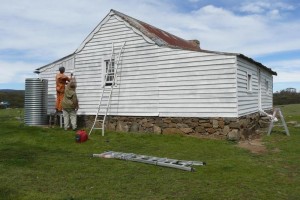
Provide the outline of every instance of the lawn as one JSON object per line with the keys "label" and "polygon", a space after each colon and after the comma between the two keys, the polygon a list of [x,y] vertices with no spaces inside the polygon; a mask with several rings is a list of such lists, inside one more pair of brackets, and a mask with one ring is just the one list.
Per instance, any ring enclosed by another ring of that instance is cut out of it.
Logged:
{"label": "lawn", "polygon": [[[291,137],[286,136],[279,128],[269,136],[262,137],[268,151],[262,154],[254,154],[244,149],[239,148],[235,143],[222,140],[201,139],[192,137],[172,135],[138,134],[109,132],[103,137],[97,132],[92,134],[87,142],[81,144],[75,143],[75,133],[58,128],[32,127],[26,126],[18,119],[20,112],[16,109],[0,110],[0,199],[31,199],[132,199],[293,199],[300,199],[300,128],[294,127],[289,127]],[[196,171],[192,172],[134,162],[113,159],[91,158],[92,153],[101,153],[108,150],[187,160],[205,161],[207,166],[195,166]],[[292,120],[300,122],[299,105],[282,106],[283,114]]]}

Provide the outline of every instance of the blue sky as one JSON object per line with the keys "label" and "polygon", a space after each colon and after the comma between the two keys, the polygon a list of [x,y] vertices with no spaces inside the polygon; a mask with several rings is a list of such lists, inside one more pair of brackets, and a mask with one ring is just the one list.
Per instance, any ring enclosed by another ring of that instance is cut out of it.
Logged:
{"label": "blue sky", "polygon": [[37,76],[33,73],[35,69],[74,52],[85,38],[107,14],[111,8],[153,25],[185,39],[198,39],[202,49],[235,53],[241,53],[252,58],[277,72],[278,76],[274,76],[274,92],[290,87],[300,90],[300,2],[295,0],[181,0],[91,0],[87,1],[81,0],[0,0],[0,66],[1,72],[0,89],[25,89],[25,79]]}

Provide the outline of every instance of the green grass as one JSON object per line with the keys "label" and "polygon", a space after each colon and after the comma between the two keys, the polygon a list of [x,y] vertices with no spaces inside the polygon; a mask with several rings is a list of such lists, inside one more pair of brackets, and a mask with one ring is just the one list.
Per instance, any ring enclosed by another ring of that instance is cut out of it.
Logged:
{"label": "green grass", "polygon": [[[104,138],[98,133],[93,133],[87,142],[80,144],[75,143],[75,133],[71,131],[66,132],[58,128],[46,128],[25,126],[17,119],[19,110],[0,110],[0,199],[118,199],[294,199],[300,199],[300,129],[290,127],[290,137],[285,136],[280,130],[275,130],[270,137],[265,136],[264,140],[268,148],[268,152],[263,154],[253,154],[246,150],[238,148],[235,143],[218,140],[201,139],[176,135],[131,134],[110,132]],[[101,153],[109,150],[125,152],[178,159],[206,161],[208,166],[196,166],[196,171],[192,172],[114,159],[92,158],[90,154]],[[300,114],[294,115],[294,109],[284,105],[282,109],[284,113],[291,114],[294,119],[298,119]]]}
{"label": "green grass", "polygon": [[281,108],[282,111],[286,121],[298,121],[299,124],[300,122],[300,104],[292,104],[288,105],[285,105],[275,106]]}

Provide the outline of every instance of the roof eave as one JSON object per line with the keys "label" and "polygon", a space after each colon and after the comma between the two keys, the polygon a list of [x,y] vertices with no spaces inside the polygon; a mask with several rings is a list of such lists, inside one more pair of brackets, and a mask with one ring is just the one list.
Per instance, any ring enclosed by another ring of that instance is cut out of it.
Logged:
{"label": "roof eave", "polygon": [[44,68],[58,62],[72,56],[74,56],[75,53],[71,53],[73,54],[70,54],[64,57],[50,63],[36,69],[35,71],[39,71]]}
{"label": "roof eave", "polygon": [[272,69],[267,67],[261,63],[258,62],[254,60],[253,59],[246,56],[242,54],[237,54],[237,56],[246,60],[257,65],[262,68],[269,72],[273,75],[277,76],[277,72],[273,71]]}
{"label": "roof eave", "polygon": [[258,62],[249,57],[246,56],[240,53],[233,53],[223,52],[207,50],[202,49],[198,51],[202,52],[213,53],[214,53],[222,55],[230,55],[237,56],[248,61],[249,62],[259,66],[260,67],[271,73],[273,75],[277,76],[277,72],[273,71],[272,69],[267,67],[261,63]]}

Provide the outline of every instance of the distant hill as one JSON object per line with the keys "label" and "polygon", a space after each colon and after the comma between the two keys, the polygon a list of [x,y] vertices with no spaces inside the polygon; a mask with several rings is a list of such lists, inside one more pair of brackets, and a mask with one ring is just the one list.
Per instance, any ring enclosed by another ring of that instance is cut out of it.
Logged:
{"label": "distant hill", "polygon": [[0,102],[9,102],[10,104],[10,106],[8,107],[15,108],[23,108],[24,106],[24,99],[25,91],[23,90],[18,90],[4,89],[0,89]]}

